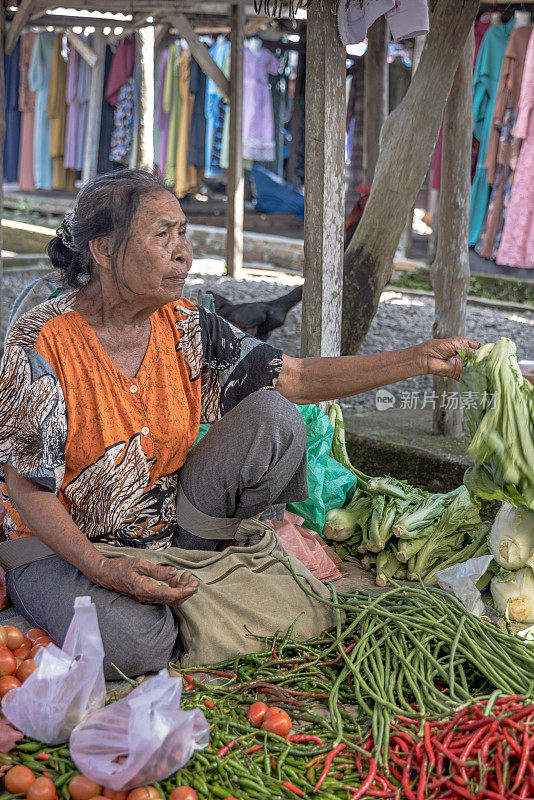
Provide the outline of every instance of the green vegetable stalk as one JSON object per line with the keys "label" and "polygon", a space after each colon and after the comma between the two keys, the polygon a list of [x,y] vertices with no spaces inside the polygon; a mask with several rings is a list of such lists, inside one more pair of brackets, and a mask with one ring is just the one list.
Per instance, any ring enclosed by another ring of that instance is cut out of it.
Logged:
{"label": "green vegetable stalk", "polygon": [[389,547],[377,554],[376,567],[376,584],[379,586],[386,586],[397,570],[402,569],[403,566],[396,557],[394,551]]}
{"label": "green vegetable stalk", "polygon": [[419,506],[414,510],[409,510],[404,513],[395,524],[393,528],[393,534],[399,538],[409,539],[417,537],[420,531],[429,525],[441,515],[446,505],[459,490],[459,488],[448,494],[438,494],[428,495]]}
{"label": "green vegetable stalk", "polygon": [[467,470],[464,481],[469,490],[481,497],[500,500],[516,506],[524,505],[534,511],[534,386],[524,379],[516,361],[516,349],[513,342],[503,337],[494,344],[488,344],[467,355],[463,353],[464,363],[460,380],[461,391],[472,395],[478,402],[466,405],[465,411],[467,423],[472,439],[468,449],[475,465]]}
{"label": "green vegetable stalk", "polygon": [[364,496],[359,496],[354,503],[343,509],[332,509],[326,513],[323,535],[327,538],[334,541],[342,542],[348,539],[355,534],[358,526],[365,522],[370,512],[371,505],[371,501]]}

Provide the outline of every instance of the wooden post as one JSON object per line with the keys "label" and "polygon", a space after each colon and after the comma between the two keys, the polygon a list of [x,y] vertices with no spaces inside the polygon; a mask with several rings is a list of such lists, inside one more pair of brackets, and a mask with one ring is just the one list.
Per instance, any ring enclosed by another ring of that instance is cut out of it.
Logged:
{"label": "wooden post", "polygon": [[137,167],[142,168],[154,168],[154,115],[155,111],[154,100],[154,43],[155,37],[153,25],[139,28],[136,34],[136,46],[138,62],[138,126],[137,149]]}
{"label": "wooden post", "polygon": [[[5,122],[4,101],[5,92],[4,81],[4,46],[5,24],[5,10],[2,3],[0,11],[0,176],[3,176],[3,146],[6,126]],[[0,224],[0,324],[2,320],[3,305],[3,261],[2,257],[3,237],[2,227]],[[3,179],[0,183],[0,219],[3,218]]]}
{"label": "wooden post", "polygon": [[364,85],[364,146],[363,157],[364,183],[371,186],[374,175],[380,148],[380,131],[389,111],[388,88],[389,90],[388,73],[387,50],[389,34],[385,18],[381,16],[375,22],[368,31],[368,46],[365,56]]}
{"label": "wooden post", "polygon": [[96,29],[93,38],[93,49],[97,57],[97,61],[91,72],[90,94],[88,103],[87,124],[82,171],[82,182],[85,183],[97,175],[98,155],[103,90],[104,88],[105,58],[106,40],[101,30]]}
{"label": "wooden post", "polygon": [[[411,79],[413,80],[418,67],[419,63],[426,41],[426,35],[421,35],[414,38],[411,72]],[[404,250],[406,258],[411,258],[413,246],[413,221],[415,209],[415,204],[411,209],[408,218],[405,233],[405,246]]]}
{"label": "wooden post", "polygon": [[194,29],[185,15],[180,13],[174,13],[167,16],[172,25],[187,42],[193,57],[207,76],[213,80],[225,98],[229,98],[229,82],[223,72],[210,55],[209,50],[200,40]]}
{"label": "wooden post", "polygon": [[345,49],[339,41],[336,19],[326,2],[322,8],[317,2],[307,19],[305,161],[304,275],[301,356],[337,356],[340,351],[342,293],[342,269],[344,238],[345,108],[346,70]]}
{"label": "wooden post", "polygon": [[[432,332],[435,338],[444,338],[465,335],[467,297],[470,277],[468,238],[471,186],[470,176],[472,128],[472,88],[474,49],[474,33],[473,28],[465,44],[445,109],[442,157],[442,196],[448,200],[440,206],[437,255],[431,269],[435,300],[435,319]],[[438,396],[434,413],[434,433],[458,437],[462,434],[462,411],[458,396],[458,383],[451,379],[434,377],[434,391]]]}
{"label": "wooden post", "polygon": [[[21,0],[16,12],[5,35],[4,51],[6,55],[11,55],[22,31],[29,19],[34,6],[33,0]],[[2,4],[2,12],[4,15],[4,31],[5,29],[5,13],[4,4]]]}
{"label": "wooden post", "polygon": [[227,274],[235,277],[240,274],[243,262],[244,187],[242,147],[243,103],[243,81],[245,8],[241,5],[233,4],[231,8],[231,36],[230,107],[229,138],[229,164],[227,174],[227,225],[226,262]]}
{"label": "wooden post", "polygon": [[71,30],[67,29],[66,33],[67,39],[72,47],[77,50],[82,57],[91,68],[94,68],[97,62],[97,57],[95,53],[87,43],[78,35]]}
{"label": "wooden post", "polygon": [[429,166],[441,123],[444,108],[465,43],[479,7],[479,0],[462,0],[461,9],[458,0],[438,0],[434,6],[430,30],[418,69],[403,100],[388,117],[381,131],[381,147],[370,196],[357,229],[345,252],[344,264],[342,353],[348,354],[356,353],[368,330],[377,308],[382,291],[391,276],[393,261],[407,218]]}

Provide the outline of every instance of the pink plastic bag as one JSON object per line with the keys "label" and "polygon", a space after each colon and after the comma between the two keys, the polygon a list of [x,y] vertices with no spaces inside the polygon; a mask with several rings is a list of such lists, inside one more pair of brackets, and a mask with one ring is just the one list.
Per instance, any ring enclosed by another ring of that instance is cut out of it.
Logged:
{"label": "pink plastic bag", "polygon": [[184,711],[180,709],[182,678],[171,678],[166,670],[161,670],[157,675],[144,681],[123,699],[94,712],[75,728],[70,739],[71,757],[80,771],[98,783],[115,790],[127,790],[164,779],[184,766],[196,750],[204,749],[209,744],[209,726],[201,709]]}
{"label": "pink plastic bag", "polygon": [[281,540],[283,546],[288,553],[301,561],[317,579],[324,581],[339,579],[342,575],[337,568],[342,562],[333,549],[323,542],[318,534],[302,526],[304,519],[286,510],[283,521],[268,521]]}

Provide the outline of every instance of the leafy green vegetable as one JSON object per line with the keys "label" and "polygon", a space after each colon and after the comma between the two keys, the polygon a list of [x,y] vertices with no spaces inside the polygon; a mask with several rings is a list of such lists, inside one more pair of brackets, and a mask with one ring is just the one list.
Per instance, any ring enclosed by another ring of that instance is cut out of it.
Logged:
{"label": "leafy green vegetable", "polygon": [[465,404],[466,418],[472,441],[468,449],[474,461],[474,466],[468,469],[464,477],[464,483],[470,491],[485,499],[497,499],[515,506],[522,505],[534,510],[534,386],[524,379],[517,364],[515,344],[503,336],[494,344],[487,344],[466,356],[460,380],[461,392],[469,394],[477,402]]}

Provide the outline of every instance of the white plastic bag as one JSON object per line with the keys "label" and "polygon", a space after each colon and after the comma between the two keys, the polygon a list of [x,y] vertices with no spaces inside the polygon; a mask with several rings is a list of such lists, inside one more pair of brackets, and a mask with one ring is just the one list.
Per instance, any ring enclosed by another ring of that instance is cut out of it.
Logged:
{"label": "white plastic bag", "polygon": [[209,744],[209,725],[201,709],[182,711],[180,705],[182,686],[182,678],[171,678],[166,670],[161,670],[157,675],[144,681],[126,697],[91,714],[73,730],[70,740],[71,757],[80,771],[98,783],[115,790],[127,790],[164,779],[185,765],[196,750],[204,749]]}
{"label": "white plastic bag", "polygon": [[38,652],[35,659],[37,668],[20,687],[7,693],[2,701],[2,710],[9,721],[17,728],[32,738],[51,744],[66,742],[74,728],[86,714],[102,707],[105,701],[105,684],[103,670],[104,651],[95,607],[89,597],[77,597],[74,604],[74,614],[68,629],[62,649],[52,644]]}
{"label": "white plastic bag", "polygon": [[440,587],[457,597],[464,605],[469,612],[480,617],[485,613],[485,609],[481,594],[476,585],[477,582],[489,567],[493,557],[490,554],[469,559],[466,561],[449,567],[436,573],[436,578]]}

